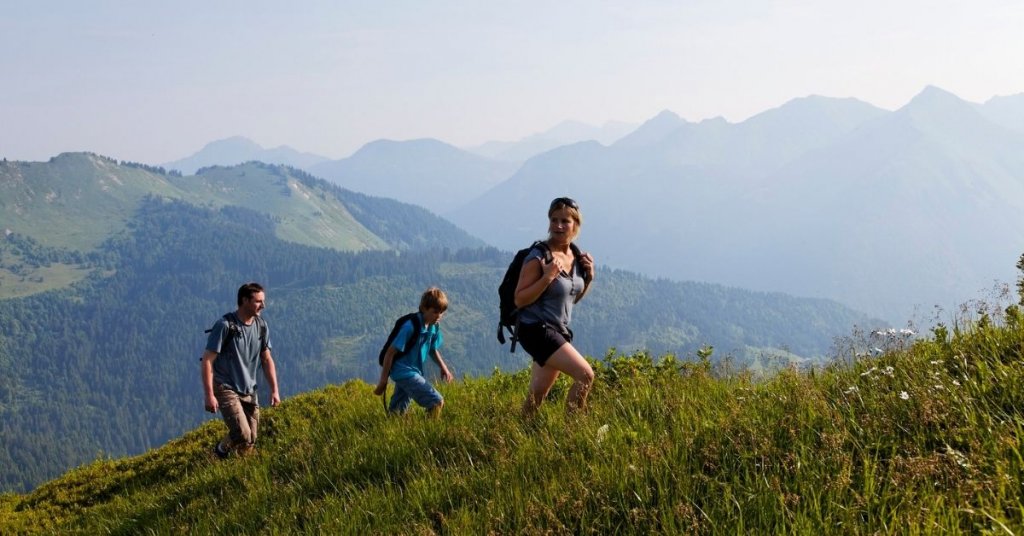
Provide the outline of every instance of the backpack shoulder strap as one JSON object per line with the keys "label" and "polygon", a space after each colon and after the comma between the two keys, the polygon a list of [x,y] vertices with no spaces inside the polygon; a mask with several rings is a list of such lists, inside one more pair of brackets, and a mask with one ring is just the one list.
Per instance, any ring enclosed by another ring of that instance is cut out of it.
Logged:
{"label": "backpack shoulder strap", "polygon": [[[222,345],[226,337],[230,336],[233,332],[237,330],[237,323],[233,318],[234,312],[229,312],[222,315],[221,319],[227,322],[228,326],[227,330],[222,331],[221,336]],[[211,333],[217,325],[215,325],[210,328],[205,330],[204,333]],[[236,328],[235,330],[231,329],[231,326],[235,326]]]}
{"label": "backpack shoulder strap", "polygon": [[[572,253],[574,257],[574,262],[580,269],[579,263],[582,256],[582,251],[574,242],[570,242],[570,248]],[[581,276],[587,283],[589,279],[586,271],[580,270]]]}
{"label": "backpack shoulder strap", "polygon": [[261,345],[261,352],[263,347],[269,345],[268,334],[268,325],[265,319],[258,315],[256,317],[256,321],[259,327],[259,334]]}
{"label": "backpack shoulder strap", "polygon": [[409,352],[414,341],[417,340],[422,327],[418,311],[404,315],[399,321],[399,327],[406,322],[404,321],[410,321],[412,330],[409,337],[406,341],[404,348],[400,348],[398,355],[403,355]]}
{"label": "backpack shoulder strap", "polygon": [[537,240],[531,245],[530,250],[535,248],[541,250],[544,256],[544,260],[546,263],[550,262],[553,258],[550,248],[546,242]]}

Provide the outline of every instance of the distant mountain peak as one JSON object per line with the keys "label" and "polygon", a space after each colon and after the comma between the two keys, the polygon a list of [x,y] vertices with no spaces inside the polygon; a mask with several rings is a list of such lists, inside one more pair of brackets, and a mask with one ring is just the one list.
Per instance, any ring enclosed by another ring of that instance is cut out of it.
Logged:
{"label": "distant mountain peak", "polygon": [[389,154],[399,152],[404,155],[435,156],[440,154],[457,155],[469,154],[463,150],[435,138],[419,138],[406,140],[378,139],[365,144],[349,158],[358,159],[365,158],[369,155]]}
{"label": "distant mountain peak", "polygon": [[286,145],[282,145],[268,150],[251,139],[237,135],[207,143],[201,150],[191,156],[163,164],[167,169],[175,169],[187,174],[193,173],[199,169],[212,166],[230,166],[253,160],[260,161],[270,164],[282,164],[301,169],[305,169],[328,159],[318,155],[300,152]]}
{"label": "distant mountain peak", "polygon": [[656,122],[685,122],[679,115],[667,109],[659,113],[653,118],[644,123],[645,124]]}
{"label": "distant mountain peak", "polygon": [[896,116],[911,121],[917,129],[936,135],[952,143],[962,143],[961,137],[967,132],[980,132],[992,124],[982,115],[977,106],[943,89],[933,86],[928,86],[896,112]]}
{"label": "distant mountain peak", "polygon": [[231,136],[222,139],[209,142],[206,146],[222,144],[236,144],[254,146],[262,148],[259,144],[247,137],[239,135]]}
{"label": "distant mountain peak", "polygon": [[954,107],[963,106],[969,106],[969,103],[952,93],[938,87],[929,85],[927,86],[904,106],[903,109],[929,109]]}
{"label": "distant mountain peak", "polygon": [[659,142],[667,137],[673,132],[689,123],[674,112],[666,109],[644,123],[632,133],[619,140],[615,145],[624,146],[633,146],[646,145]]}

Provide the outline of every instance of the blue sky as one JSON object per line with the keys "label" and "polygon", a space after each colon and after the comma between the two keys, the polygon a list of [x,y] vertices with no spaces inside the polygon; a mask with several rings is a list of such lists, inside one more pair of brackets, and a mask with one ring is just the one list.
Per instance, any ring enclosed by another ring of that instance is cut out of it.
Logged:
{"label": "blue sky", "polygon": [[283,145],[333,158],[346,157],[370,140],[432,137],[460,146],[519,139],[570,119],[598,126],[610,120],[640,123],[667,109],[691,121],[720,116],[735,122],[807,94],[857,98],[889,110],[898,108],[928,85],[936,85],[972,102],[1024,92],[1024,3],[1009,0],[715,1],[520,1],[507,4],[459,0],[354,2],[182,1],[175,2],[6,0],[0,18],[0,158],[41,161],[63,151],[92,151],[119,159],[157,164],[190,155],[211,141],[241,134],[268,148]]}

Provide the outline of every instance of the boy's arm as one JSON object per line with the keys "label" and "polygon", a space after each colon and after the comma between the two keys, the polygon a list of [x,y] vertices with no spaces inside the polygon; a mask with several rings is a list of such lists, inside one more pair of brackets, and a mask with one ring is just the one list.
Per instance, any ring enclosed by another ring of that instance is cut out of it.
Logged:
{"label": "boy's arm", "polygon": [[431,352],[431,356],[440,369],[442,375],[442,379],[449,383],[453,381],[453,376],[447,366],[440,353],[436,348]]}
{"label": "boy's arm", "polygon": [[381,395],[385,393],[390,372],[397,349],[393,346],[389,346],[385,354],[379,381],[374,391],[374,395]]}

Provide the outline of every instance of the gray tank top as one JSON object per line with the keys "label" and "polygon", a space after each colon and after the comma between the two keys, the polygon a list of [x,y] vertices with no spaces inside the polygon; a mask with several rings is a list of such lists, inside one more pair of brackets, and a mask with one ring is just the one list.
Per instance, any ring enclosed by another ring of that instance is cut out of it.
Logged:
{"label": "gray tank top", "polygon": [[[574,260],[571,273],[561,272],[557,278],[549,285],[538,299],[521,310],[519,317],[521,323],[529,324],[536,323],[545,323],[563,332],[567,332],[571,319],[572,311],[576,297],[584,288],[584,280],[578,265],[578,261]],[[544,264],[544,251],[539,248],[533,248],[523,261],[524,266],[533,259],[538,259]]]}

